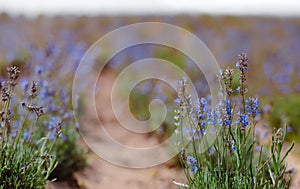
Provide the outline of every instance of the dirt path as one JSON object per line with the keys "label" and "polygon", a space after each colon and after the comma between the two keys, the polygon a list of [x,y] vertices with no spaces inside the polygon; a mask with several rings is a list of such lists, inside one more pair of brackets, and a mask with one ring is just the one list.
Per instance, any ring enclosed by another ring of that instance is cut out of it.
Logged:
{"label": "dirt path", "polygon": [[292,185],[291,185],[290,189],[299,189],[300,187],[300,158],[298,152],[296,152],[298,148],[299,150],[300,148],[300,146],[297,144],[296,144],[293,151],[292,152],[287,158],[286,161],[288,164],[288,168],[294,168],[296,172],[294,173],[292,181]]}
{"label": "dirt path", "polygon": [[[145,169],[132,169],[119,167],[109,163],[99,157],[94,153],[91,150],[88,155],[88,166],[81,172],[76,174],[76,177],[80,186],[87,189],[155,189],[174,189],[177,187],[171,182],[175,179],[179,180],[184,177],[182,171],[177,168],[169,168],[168,163],[154,167]],[[159,144],[158,140],[154,137],[150,137],[146,135],[132,133],[125,129],[120,125],[118,124],[110,107],[110,96],[111,88],[113,84],[114,78],[111,74],[104,73],[103,77],[99,81],[101,92],[96,98],[97,108],[101,122],[105,125],[105,129],[109,132],[111,136],[122,144],[125,144],[133,147],[148,146]],[[84,129],[92,131],[98,127],[99,127],[98,122],[95,118],[89,118],[88,115],[84,124],[88,127]],[[93,132],[89,132],[90,136],[88,137],[95,139],[95,142],[99,142],[99,147],[104,147],[100,138]]]}

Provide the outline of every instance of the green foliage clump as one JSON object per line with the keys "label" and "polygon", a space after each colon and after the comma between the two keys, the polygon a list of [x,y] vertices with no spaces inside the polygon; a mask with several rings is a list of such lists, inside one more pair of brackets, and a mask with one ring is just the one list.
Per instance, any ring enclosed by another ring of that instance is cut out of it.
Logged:
{"label": "green foliage clump", "polygon": [[[56,164],[55,157],[48,154],[49,148],[39,150],[28,143],[19,142],[19,143],[13,146],[14,140],[10,140],[0,144],[2,148],[0,160],[1,160],[0,171],[0,188],[3,189],[11,188],[18,189],[30,188],[31,189],[44,189],[48,181],[49,175],[54,168]],[[48,138],[42,139],[48,143],[49,143]]]}
{"label": "green foliage clump", "polygon": [[[19,69],[16,67],[9,67],[8,72],[9,80],[0,82],[0,119],[0,185],[0,189],[6,189],[10,188],[17,189],[22,189],[26,188],[35,189],[44,189],[48,181],[49,176],[57,164],[55,156],[52,156],[50,152],[61,131],[60,124],[55,125],[53,129],[48,131],[46,135],[36,140],[35,135],[40,118],[44,116],[44,112],[37,102],[37,87],[33,81],[28,94],[29,98],[24,98],[24,101],[19,101],[16,96],[14,88],[17,84],[17,80],[19,76]],[[50,140],[50,133],[53,133],[53,138]]]}
{"label": "green foliage clump", "polygon": [[[243,52],[240,56],[236,65],[239,75],[239,86],[233,90],[233,69],[228,69],[221,71],[219,76],[222,96],[219,103],[213,108],[209,106],[204,98],[199,99],[196,105],[193,105],[191,97],[187,92],[186,78],[179,81],[178,97],[177,101],[180,107],[176,110],[175,123],[178,127],[176,131],[179,140],[178,147],[181,152],[180,159],[185,169],[187,183],[183,183],[173,182],[177,185],[183,188],[199,189],[200,188],[222,189],[229,188],[254,188],[277,189],[286,189],[290,186],[293,169],[287,171],[287,166],[285,160],[288,155],[294,146],[294,142],[284,153],[283,149],[286,133],[286,129],[282,129],[274,130],[269,150],[259,140],[255,128],[260,118],[259,105],[258,99],[253,97],[245,97],[248,90],[246,86],[248,62],[246,55]],[[233,98],[234,90],[237,90],[240,99]]]}
{"label": "green foliage clump", "polygon": [[[43,105],[44,111],[52,117],[41,118],[36,133],[39,137],[44,136],[48,131],[50,129],[58,122],[61,123],[61,128],[62,132],[61,137],[57,139],[56,143],[53,145],[51,153],[53,155],[56,157],[58,163],[56,167],[50,175],[50,179],[65,180],[71,179],[72,174],[77,171],[81,170],[86,164],[87,154],[86,156],[86,151],[83,147],[79,145],[79,133],[77,129],[73,111],[72,110],[72,104],[70,96],[71,90],[64,84],[52,78],[56,77],[55,72],[43,65],[41,65],[34,68],[37,70],[35,76],[38,81],[38,85],[41,87],[39,95],[38,94],[39,100]],[[28,78],[24,79],[23,77],[22,84],[24,86],[28,85]]]}
{"label": "green foliage clump", "polygon": [[[43,124],[40,124],[36,132],[41,136],[45,135],[48,131],[49,127],[56,122],[60,122],[62,125],[61,127],[62,133],[61,137],[57,139],[55,143],[52,147],[51,154],[55,156],[57,160],[57,165],[53,171],[50,176],[51,179],[66,180],[70,179],[73,173],[84,168],[86,164],[87,155],[86,154],[86,150],[80,146],[79,141],[79,133],[76,127],[76,124],[73,115],[72,111],[69,111],[69,107],[70,105],[68,100],[66,100],[68,105],[61,109],[55,109],[47,112],[53,116],[49,119],[42,119]],[[57,98],[57,94],[53,93],[51,97],[58,104],[64,104],[61,102],[62,98]],[[55,103],[52,100],[51,103]]]}
{"label": "green foliage clump", "polygon": [[79,146],[78,141],[79,136],[77,131],[73,127],[69,126],[65,126],[67,127],[62,128],[62,132],[63,132],[65,137],[61,138],[57,141],[53,147],[53,151],[57,158],[58,164],[57,166],[51,174],[50,177],[53,178],[57,178],[61,180],[69,179],[72,175],[75,172],[82,169],[86,166],[87,157],[86,154],[86,150]]}

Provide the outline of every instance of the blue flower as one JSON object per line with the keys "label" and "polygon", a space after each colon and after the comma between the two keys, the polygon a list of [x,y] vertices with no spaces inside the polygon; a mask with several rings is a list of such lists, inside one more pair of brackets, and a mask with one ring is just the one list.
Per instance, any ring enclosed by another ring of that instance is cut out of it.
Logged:
{"label": "blue flower", "polygon": [[175,103],[180,104],[180,99],[178,98],[177,97],[174,101]]}
{"label": "blue flower", "polygon": [[290,171],[293,175],[296,171],[293,167]]}
{"label": "blue flower", "polygon": [[217,120],[218,118],[216,113],[215,110],[211,110],[211,113],[210,111],[208,112],[207,113],[208,118],[208,122],[213,124],[214,125],[218,124],[217,123]]}
{"label": "blue flower", "polygon": [[201,129],[201,132],[204,136],[206,134],[206,130],[205,129]]}
{"label": "blue flower", "polygon": [[231,109],[230,104],[230,100],[226,100],[225,103],[226,107],[226,111],[227,115],[231,116]]}
{"label": "blue flower", "polygon": [[196,168],[198,167],[192,167],[190,170],[191,173],[194,174],[195,174],[198,169]]}
{"label": "blue flower", "polygon": [[204,120],[202,120],[201,125],[203,128],[206,124],[206,121]]}
{"label": "blue flower", "polygon": [[17,134],[17,131],[16,131],[11,134],[11,138],[15,138]]}
{"label": "blue flower", "polygon": [[202,99],[198,99],[198,104],[199,112],[202,112],[207,111],[207,102],[205,98],[200,98]]}
{"label": "blue flower", "polygon": [[232,145],[232,150],[235,152],[237,148],[235,147],[237,146]]}
{"label": "blue flower", "polygon": [[187,164],[191,167],[190,171],[193,175],[198,169],[197,166],[197,162],[195,158],[191,156],[188,156],[187,160]]}
{"label": "blue flower", "polygon": [[25,91],[27,91],[29,87],[29,83],[28,80],[23,78],[23,80],[22,78],[20,84],[21,88]]}
{"label": "blue flower", "polygon": [[230,126],[231,122],[229,119],[226,119],[225,121],[225,125],[228,126]]}
{"label": "blue flower", "polygon": [[211,123],[214,125],[218,124],[217,123],[217,121],[214,117],[212,120],[211,118]]}
{"label": "blue flower", "polygon": [[240,121],[242,128],[244,128],[249,125],[249,119],[248,115],[244,114],[240,114]]}
{"label": "blue flower", "polygon": [[207,102],[205,98],[201,98],[200,101],[202,105],[206,106]]}
{"label": "blue flower", "polygon": [[41,74],[45,71],[44,70],[43,66],[37,66],[35,69],[35,73],[40,75]]}
{"label": "blue flower", "polygon": [[223,70],[221,68],[219,71],[220,76],[221,75],[223,75]]}
{"label": "blue flower", "polygon": [[56,137],[57,131],[57,127],[56,129],[58,122],[59,124],[59,119],[58,121],[57,117],[51,117],[50,121],[49,122],[47,127],[49,132],[49,139],[54,140]]}
{"label": "blue flower", "polygon": [[261,151],[261,146],[256,146],[254,149],[254,151],[259,152]]}
{"label": "blue flower", "polygon": [[30,132],[24,132],[23,134],[23,138],[21,140],[22,142],[27,141],[30,139]]}
{"label": "blue flower", "polygon": [[292,132],[292,130],[293,130],[291,126],[287,126],[287,132]]}
{"label": "blue flower", "polygon": [[210,155],[214,153],[215,151],[214,147],[210,147],[208,151]]}
{"label": "blue flower", "polygon": [[196,163],[196,159],[192,156],[188,156],[187,161],[188,166],[189,165],[194,165],[192,164]]}
{"label": "blue flower", "polygon": [[239,68],[241,64],[240,61],[237,61],[236,63],[236,67]]}
{"label": "blue flower", "polygon": [[56,136],[56,129],[54,129],[50,131],[49,136],[50,141],[51,140],[55,140]]}
{"label": "blue flower", "polygon": [[254,100],[254,104],[257,109],[259,104],[258,98],[255,98]]}
{"label": "blue flower", "polygon": [[30,133],[29,132],[25,132],[23,135],[25,139],[29,139],[30,137]]}
{"label": "blue flower", "polygon": [[263,138],[264,138],[268,137],[269,133],[270,132],[266,131],[263,133]]}
{"label": "blue flower", "polygon": [[258,98],[248,98],[250,99],[246,99],[246,103],[245,107],[248,114],[253,116],[254,117],[259,114],[260,114],[260,112],[258,108],[259,104],[259,102]]}

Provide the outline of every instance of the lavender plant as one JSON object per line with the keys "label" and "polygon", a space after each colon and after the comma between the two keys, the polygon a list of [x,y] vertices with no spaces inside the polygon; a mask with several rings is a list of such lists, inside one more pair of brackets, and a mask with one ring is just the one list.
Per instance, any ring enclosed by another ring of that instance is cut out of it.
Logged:
{"label": "lavender plant", "polygon": [[[38,89],[36,83],[32,82],[29,90],[26,94],[28,98],[24,98],[24,100],[19,100],[16,94],[15,89],[20,72],[17,67],[11,67],[7,69],[8,73],[8,81],[1,81],[0,88],[1,99],[0,104],[0,118],[0,149],[0,188],[5,189],[9,188],[22,189],[26,188],[39,189],[45,188],[51,173],[57,164],[55,156],[51,155],[51,150],[56,140],[61,133],[61,127],[60,123],[56,123],[52,130],[48,130],[47,134],[36,141],[36,132],[40,121],[44,116],[43,107],[38,104]],[[51,133],[55,133],[53,140],[50,139]]]}
{"label": "lavender plant", "polygon": [[[40,65],[35,67],[37,78],[39,80],[38,85],[42,88],[38,96],[42,104],[46,107],[44,110],[47,114],[52,114],[51,118],[45,118],[41,120],[38,131],[37,131],[41,137],[46,134],[49,129],[52,130],[55,126],[57,122],[61,122],[62,136],[58,139],[57,139],[52,149],[52,154],[56,156],[58,164],[49,177],[53,179],[65,180],[70,179],[73,173],[83,168],[86,164],[86,150],[79,145],[79,135],[74,118],[70,96],[68,88],[52,80],[52,83],[48,82],[52,79],[51,72],[53,75],[53,71],[47,69],[42,65]],[[23,85],[27,86],[28,80],[23,80]],[[50,137],[52,140],[55,138],[55,134],[51,133]]]}
{"label": "lavender plant", "polygon": [[[36,80],[36,86],[41,89],[37,95],[39,103],[44,107],[43,110],[46,114],[51,115],[51,117],[41,117],[36,131],[37,138],[46,135],[49,130],[53,130],[57,122],[61,123],[62,136],[56,140],[55,144],[53,145],[51,154],[55,155],[58,163],[50,176],[51,179],[66,180],[70,178],[74,172],[83,168],[86,164],[86,150],[79,145],[79,134],[76,127],[76,123],[74,119],[72,108],[72,103],[70,98],[71,94],[71,83],[67,83],[64,81],[72,81],[74,72],[84,50],[84,44],[81,43],[77,44],[72,43],[68,44],[52,43],[48,42],[45,48],[37,48],[29,46],[27,50],[30,57],[27,63],[23,66],[26,73],[24,75],[20,80],[20,85],[23,91],[29,91],[30,80]],[[55,137],[55,134],[53,131],[49,136],[52,141]],[[63,53],[63,49],[68,49],[68,53]]]}
{"label": "lavender plant", "polygon": [[[259,116],[259,102],[258,98],[248,97],[246,95],[248,91],[246,84],[247,79],[246,74],[248,70],[248,60],[245,53],[240,54],[236,65],[239,76],[239,86],[234,90],[232,85],[234,70],[232,69],[221,70],[219,77],[221,89],[221,99],[216,108],[211,108],[205,98],[199,99],[196,105],[193,105],[191,95],[188,94],[187,89],[186,79],[179,80],[180,86],[178,90],[178,99],[176,99],[180,106],[176,111],[175,124],[178,126],[177,131],[180,142],[181,153],[180,158],[185,171],[187,183],[180,183],[174,182],[181,188],[276,188],[289,188],[291,180],[291,174],[294,170],[287,170],[285,159],[294,146],[294,142],[286,151],[282,150],[285,138],[286,130],[282,128],[274,130],[269,151],[258,139],[254,128],[258,126]],[[209,139],[207,137],[209,132],[217,136],[216,139],[211,146],[206,145]],[[240,98],[232,96],[236,89]],[[204,151],[205,147],[209,149]],[[188,145],[184,145],[186,141]]]}

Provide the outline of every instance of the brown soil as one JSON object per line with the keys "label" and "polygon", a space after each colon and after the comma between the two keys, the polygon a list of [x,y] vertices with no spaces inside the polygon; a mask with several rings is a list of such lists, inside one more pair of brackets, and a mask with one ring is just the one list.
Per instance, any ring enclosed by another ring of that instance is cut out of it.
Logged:
{"label": "brown soil", "polygon": [[[170,164],[168,163],[150,168],[142,169],[135,169],[119,167],[107,162],[91,151],[88,154],[88,165],[82,172],[75,174],[79,184],[82,188],[91,189],[134,189],[150,189],[155,188],[174,189],[178,188],[173,183],[173,179],[181,180],[183,178],[183,172],[177,168],[170,168]],[[132,147],[145,147],[159,144],[158,138],[143,134],[135,134],[125,129],[120,125],[117,122],[111,108],[110,101],[111,87],[113,86],[114,76],[111,74],[104,73],[99,80],[99,85],[101,89],[101,93],[98,94],[96,98],[97,108],[99,118],[111,136],[122,144],[128,145]],[[86,117],[85,120],[85,130],[92,131],[98,127],[99,127],[98,120],[92,120],[95,119]],[[101,147],[101,140],[98,135],[94,135],[91,131],[89,137],[94,138],[99,144]],[[89,106],[90,109],[93,106]]]}
{"label": "brown soil", "polygon": [[290,188],[293,189],[299,189],[300,187],[300,164],[299,162],[300,158],[298,152],[296,152],[296,149],[300,149],[300,146],[296,144],[293,151],[292,152],[287,158],[286,160],[289,170],[292,166],[296,171],[293,175],[292,184]]}

